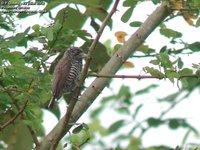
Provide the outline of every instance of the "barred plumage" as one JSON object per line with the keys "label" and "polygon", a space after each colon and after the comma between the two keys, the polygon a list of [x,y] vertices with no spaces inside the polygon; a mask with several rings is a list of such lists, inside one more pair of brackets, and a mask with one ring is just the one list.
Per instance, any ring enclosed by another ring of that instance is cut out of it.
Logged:
{"label": "barred plumage", "polygon": [[52,98],[48,106],[49,108],[52,107],[56,99],[58,100],[63,94],[64,93],[69,93],[75,90],[76,86],[77,86],[82,68],[82,60],[84,56],[84,54],[80,48],[76,47],[71,47],[73,48],[68,49],[66,53],[65,53],[63,57],[58,63],[55,68],[54,73],[54,77],[52,87]]}

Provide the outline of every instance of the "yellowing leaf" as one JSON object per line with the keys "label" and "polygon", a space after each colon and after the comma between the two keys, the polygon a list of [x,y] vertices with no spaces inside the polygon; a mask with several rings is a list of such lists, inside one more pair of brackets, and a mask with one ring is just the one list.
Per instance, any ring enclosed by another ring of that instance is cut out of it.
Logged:
{"label": "yellowing leaf", "polygon": [[33,88],[30,88],[28,91],[29,94],[32,94],[33,90]]}
{"label": "yellowing leaf", "polygon": [[194,23],[192,19],[196,19],[197,17],[197,15],[193,14],[192,14],[186,11],[182,11],[182,13],[183,17],[188,24],[194,26]]}
{"label": "yellowing leaf", "polygon": [[131,62],[130,61],[126,61],[124,64],[124,66],[130,68],[134,68],[135,65]]}
{"label": "yellowing leaf", "polygon": [[118,42],[123,43],[127,42],[125,41],[125,37],[127,34],[127,33],[123,31],[119,31],[115,33],[116,39],[117,37]]}
{"label": "yellowing leaf", "polygon": [[173,6],[174,4],[175,9],[179,10],[180,9],[184,6],[183,5],[182,1],[173,1]]}

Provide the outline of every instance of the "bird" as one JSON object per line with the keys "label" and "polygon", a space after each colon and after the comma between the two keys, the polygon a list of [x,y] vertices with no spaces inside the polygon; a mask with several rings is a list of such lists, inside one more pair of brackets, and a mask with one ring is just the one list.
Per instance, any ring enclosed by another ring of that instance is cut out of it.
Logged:
{"label": "bird", "polygon": [[77,87],[82,69],[82,61],[85,56],[85,55],[82,50],[78,47],[71,47],[66,51],[64,55],[59,61],[56,66],[54,70],[53,76],[54,76],[52,84],[52,97],[48,105],[48,108],[52,108],[56,100],[60,99],[61,96],[65,93],[72,93],[75,89]]}

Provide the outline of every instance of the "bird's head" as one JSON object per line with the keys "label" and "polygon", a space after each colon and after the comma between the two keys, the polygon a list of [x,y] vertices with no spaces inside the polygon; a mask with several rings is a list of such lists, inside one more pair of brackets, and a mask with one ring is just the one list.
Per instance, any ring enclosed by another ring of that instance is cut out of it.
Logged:
{"label": "bird's head", "polygon": [[83,52],[79,47],[73,47],[69,48],[65,54],[65,55],[69,55],[71,58],[82,59],[86,57],[86,54],[84,53]]}

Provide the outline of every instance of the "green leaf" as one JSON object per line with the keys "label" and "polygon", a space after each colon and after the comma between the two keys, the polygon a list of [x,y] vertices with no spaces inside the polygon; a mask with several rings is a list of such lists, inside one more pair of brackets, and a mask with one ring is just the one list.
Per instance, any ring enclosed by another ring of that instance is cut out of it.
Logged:
{"label": "green leaf", "polygon": [[184,68],[178,72],[180,76],[188,75],[192,75],[193,73],[194,72],[190,69],[188,68]]}
{"label": "green leaf", "polygon": [[102,126],[99,120],[96,119],[94,120],[93,121],[89,126],[91,134],[92,133],[96,132],[97,131],[103,136],[108,135],[107,130],[107,129]]}
{"label": "green leaf", "polygon": [[123,6],[126,7],[135,7],[138,2],[137,0],[126,0],[123,2]]}
{"label": "green leaf", "polygon": [[129,105],[131,104],[131,99],[132,95],[130,91],[130,87],[126,86],[123,85],[123,87],[122,85],[118,93],[117,98],[123,102]]}
{"label": "green leaf", "polygon": [[101,112],[102,112],[103,108],[102,106],[101,106],[97,108],[90,113],[90,117],[93,118],[94,118],[98,117]]}
{"label": "green leaf", "polygon": [[198,19],[195,26],[198,27],[200,26],[200,18],[198,18]]}
{"label": "green leaf", "polygon": [[[126,149],[127,150],[139,150],[139,148],[141,145],[141,139],[140,138],[136,138],[131,136],[129,139],[129,143]],[[123,149],[123,148],[122,147],[122,149]]]}
{"label": "green leaf", "polygon": [[193,43],[188,45],[188,48],[192,50],[193,52],[197,52],[200,51],[200,42],[195,42]]}
{"label": "green leaf", "polygon": [[40,28],[41,27],[37,24],[36,24],[32,26],[32,28],[35,32],[39,32]]}
{"label": "green leaf", "polygon": [[125,23],[129,20],[132,15],[134,9],[135,8],[131,7],[122,15],[121,20]]}
{"label": "green leaf", "polygon": [[156,60],[151,60],[150,63],[154,65],[159,65],[160,64],[160,60],[158,59],[154,59]]}
{"label": "green leaf", "polygon": [[155,4],[161,3],[161,0],[153,0],[151,1]]}
{"label": "green leaf", "polygon": [[156,118],[150,117],[152,118],[148,118],[147,121],[148,125],[151,127],[157,127],[163,124],[164,122],[161,120]]}
{"label": "green leaf", "polygon": [[46,36],[49,41],[53,41],[53,29],[51,28],[49,28],[47,34],[46,32]]}
{"label": "green leaf", "polygon": [[178,67],[180,70],[183,66],[184,65],[182,59],[180,58],[178,58]]}
{"label": "green leaf", "polygon": [[159,57],[158,55],[157,58],[161,63],[161,65],[165,68],[172,68],[173,64],[172,66],[172,63],[169,58],[169,54],[167,52],[167,51],[163,53],[160,53]]}
{"label": "green leaf", "polygon": [[[86,12],[84,14],[87,16],[93,16],[91,17],[96,18],[99,19],[102,23],[103,21],[108,14],[106,10],[102,8],[91,7],[87,7]],[[107,25],[111,28],[112,26],[112,20],[110,20]]]}
{"label": "green leaf", "polygon": [[132,27],[140,27],[142,24],[142,22],[138,21],[133,21],[135,22],[131,22],[129,25]]}
{"label": "green leaf", "polygon": [[176,78],[180,78],[180,75],[176,72],[172,70],[166,70],[165,73],[166,77],[173,83],[174,83],[174,79]]}
{"label": "green leaf", "polygon": [[200,69],[196,71],[195,74],[199,77],[200,77]]}
{"label": "green leaf", "polygon": [[63,30],[70,29],[77,30],[75,29],[80,29],[82,27],[86,20],[86,16],[84,15],[79,11],[75,9],[68,7],[63,9],[62,9],[58,12],[56,17],[55,19],[56,23],[58,21],[62,24],[63,28]]}
{"label": "green leaf", "polygon": [[151,75],[155,77],[164,78],[165,76],[163,73],[158,70],[151,67],[146,66],[144,69],[146,72],[151,74]]}
{"label": "green leaf", "polygon": [[180,119],[182,120],[178,119],[170,119],[168,123],[168,126],[172,129],[177,129],[184,123],[181,123],[185,120]]}
{"label": "green leaf", "polygon": [[76,134],[82,131],[83,129],[83,125],[81,125],[83,124],[79,125],[72,130],[72,133],[75,134]]}
{"label": "green leaf", "polygon": [[172,29],[165,28],[161,28],[160,31],[161,35],[162,35],[168,38],[178,38],[182,37],[182,33],[179,32]]}
{"label": "green leaf", "polygon": [[137,116],[137,115],[143,106],[143,104],[139,104],[141,105],[137,106],[137,108],[136,108],[132,118],[135,120]]}
{"label": "green leaf", "polygon": [[23,122],[24,121],[17,121],[3,130],[1,132],[0,136],[0,140],[4,142],[7,146],[6,149],[13,150],[19,150],[32,149],[33,147],[33,140],[31,135],[29,131]]}
{"label": "green leaf", "polygon": [[[91,71],[94,72],[99,72],[102,68],[107,62],[110,58],[110,56],[108,55],[106,47],[101,43],[99,41],[98,43],[93,54],[93,56],[90,66]],[[85,42],[84,45],[81,46],[81,48],[85,51],[83,52],[87,53],[90,45],[92,41],[88,41],[90,42]]]}
{"label": "green leaf", "polygon": [[148,45],[141,44],[143,45],[139,46],[138,51],[143,52],[145,54],[149,54],[155,52],[155,49],[150,48]]}
{"label": "green leaf", "polygon": [[135,95],[139,95],[137,96],[144,94],[148,94],[149,93],[151,89],[157,88],[159,86],[156,84],[152,84],[148,86],[143,89],[139,90],[135,93]]}
{"label": "green leaf", "polygon": [[124,120],[119,120],[115,122],[108,128],[108,133],[111,134],[114,132],[118,130],[122,127],[123,127],[123,126],[125,122]]}
{"label": "green leaf", "polygon": [[158,99],[159,102],[172,102],[176,101],[176,100],[178,97],[182,92],[180,91],[175,93],[174,93],[167,96],[163,98]]}

